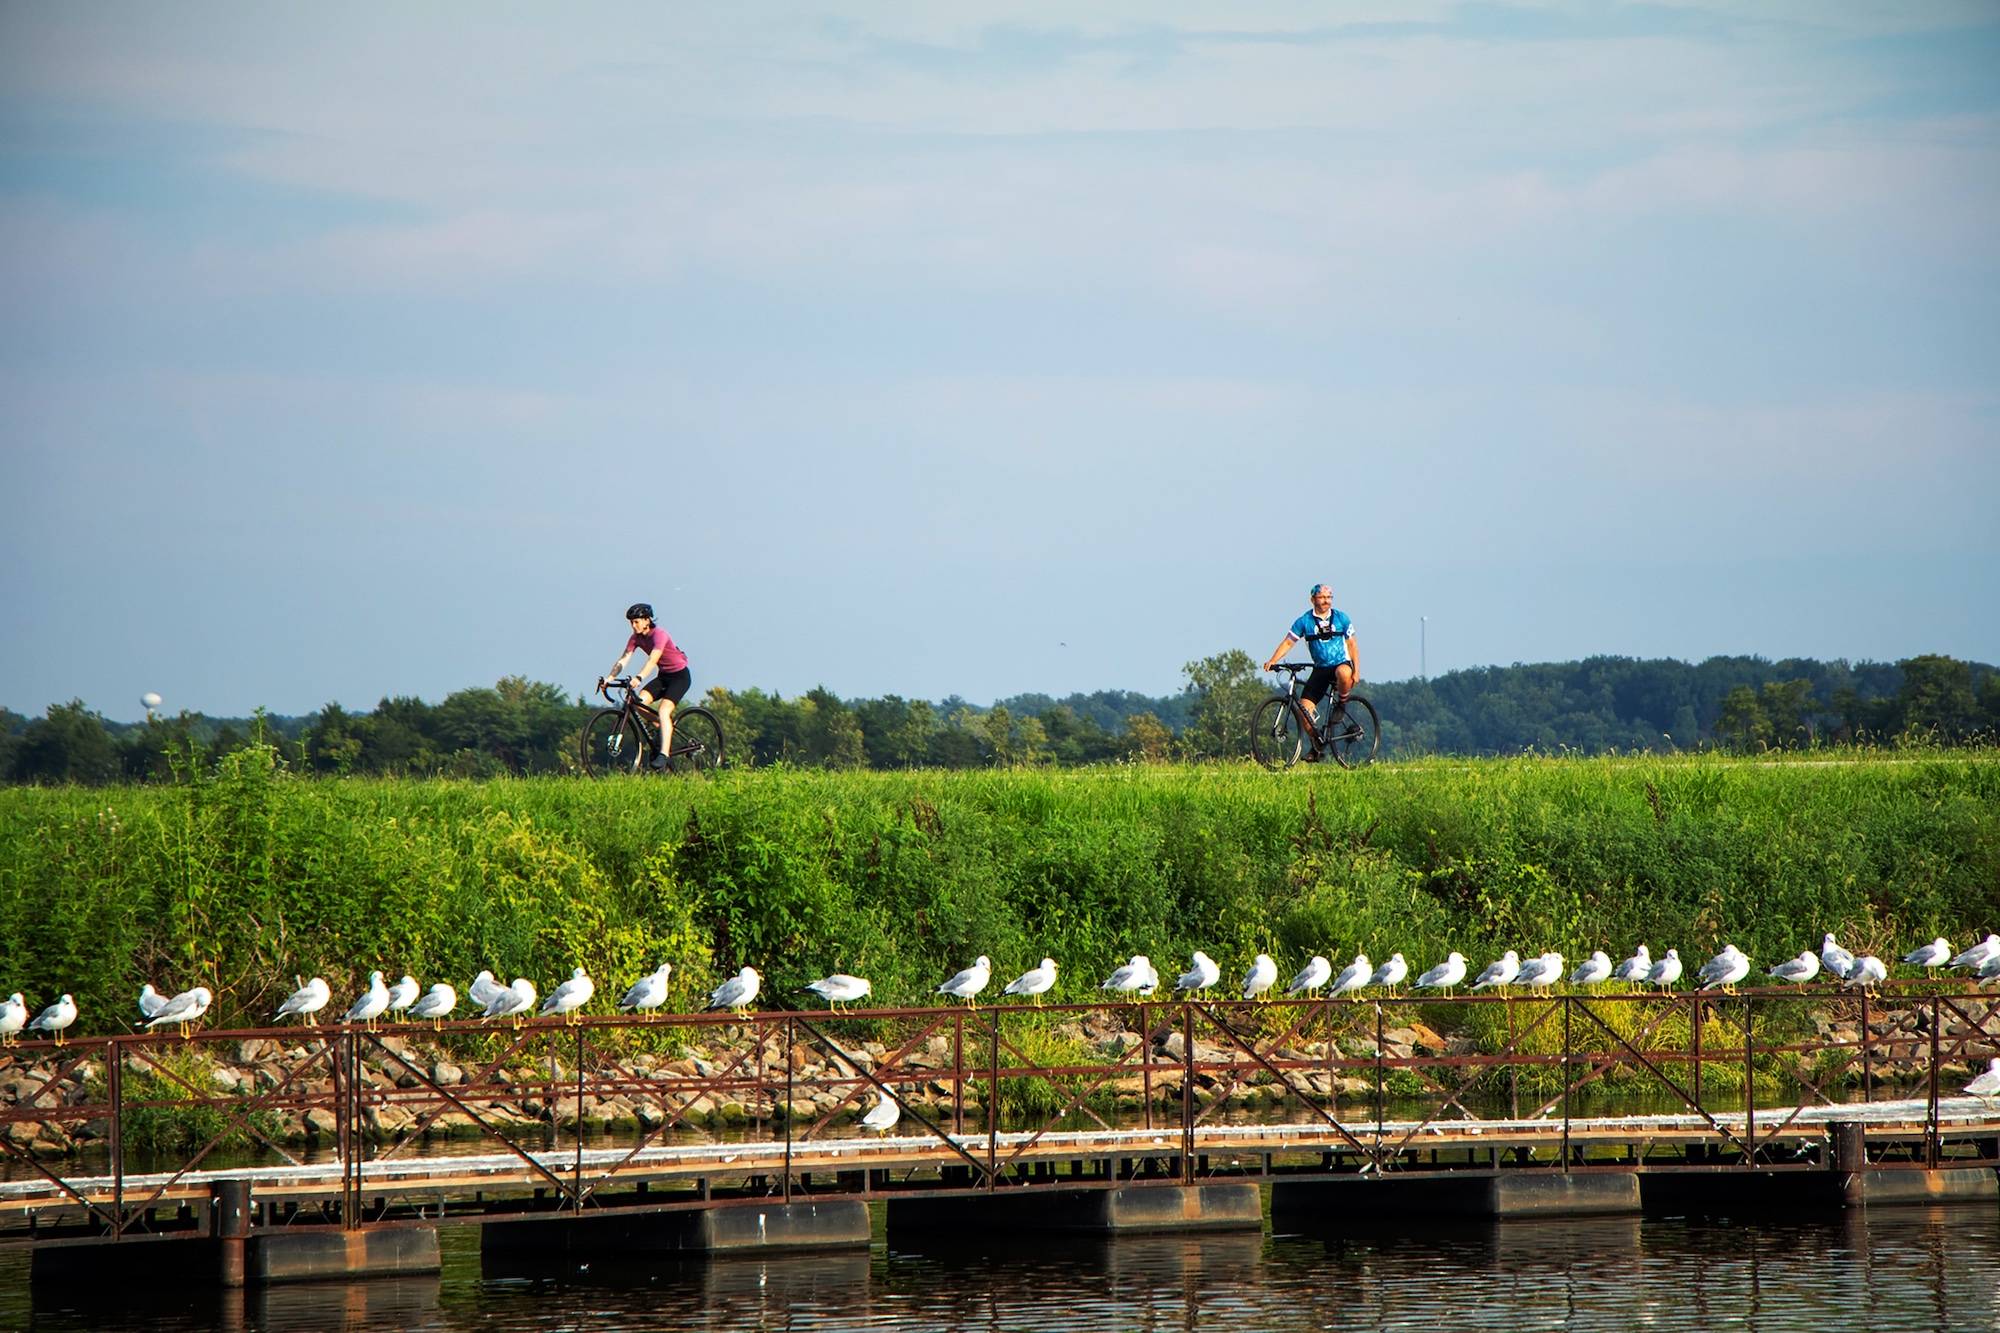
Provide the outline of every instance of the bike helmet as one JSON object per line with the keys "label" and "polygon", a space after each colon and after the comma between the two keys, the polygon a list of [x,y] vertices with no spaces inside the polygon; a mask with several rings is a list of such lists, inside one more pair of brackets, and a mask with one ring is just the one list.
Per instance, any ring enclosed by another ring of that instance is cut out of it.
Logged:
{"label": "bike helmet", "polygon": [[643,602],[632,604],[625,613],[625,619],[643,618],[649,620],[654,620],[654,613],[651,605]]}

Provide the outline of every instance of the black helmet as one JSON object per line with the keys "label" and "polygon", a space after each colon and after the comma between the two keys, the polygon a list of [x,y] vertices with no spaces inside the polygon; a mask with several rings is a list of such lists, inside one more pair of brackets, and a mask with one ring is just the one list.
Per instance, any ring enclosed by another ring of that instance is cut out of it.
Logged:
{"label": "black helmet", "polygon": [[650,620],[654,618],[653,608],[649,604],[641,602],[630,606],[625,614],[627,620],[639,618]]}

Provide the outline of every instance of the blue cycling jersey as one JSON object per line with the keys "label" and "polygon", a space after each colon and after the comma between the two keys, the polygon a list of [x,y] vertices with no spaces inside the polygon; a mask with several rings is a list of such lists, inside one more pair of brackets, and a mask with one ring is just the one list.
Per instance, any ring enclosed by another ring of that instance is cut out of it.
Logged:
{"label": "blue cycling jersey", "polygon": [[1330,667],[1347,661],[1346,636],[1354,631],[1350,616],[1335,608],[1328,617],[1322,620],[1309,610],[1294,621],[1289,630],[1291,635],[1306,642],[1312,659],[1316,665]]}

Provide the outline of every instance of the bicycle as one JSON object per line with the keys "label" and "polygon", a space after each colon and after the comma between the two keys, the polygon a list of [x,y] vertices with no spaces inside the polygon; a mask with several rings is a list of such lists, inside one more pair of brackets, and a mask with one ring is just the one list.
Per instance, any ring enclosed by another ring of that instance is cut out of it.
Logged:
{"label": "bicycle", "polygon": [[[610,700],[613,691],[624,690],[623,703],[597,711],[587,722],[580,736],[582,769],[591,776],[641,775],[651,770],[652,759],[658,751],[659,728],[654,707],[638,700],[639,690],[629,681],[599,680],[598,692]],[[719,721],[705,707],[677,706],[673,713],[673,740],[667,756],[667,770],[684,774],[705,774],[723,763],[723,739]]]}
{"label": "bicycle", "polygon": [[1321,701],[1317,726],[1301,702],[1304,686],[1300,675],[1314,670],[1312,663],[1279,663],[1273,669],[1291,674],[1289,689],[1262,702],[1253,716],[1251,739],[1252,754],[1263,767],[1274,770],[1289,768],[1303,756],[1312,763],[1329,753],[1341,767],[1352,769],[1374,760],[1379,746],[1379,722],[1375,709],[1365,697],[1350,693],[1343,702],[1331,695]]}

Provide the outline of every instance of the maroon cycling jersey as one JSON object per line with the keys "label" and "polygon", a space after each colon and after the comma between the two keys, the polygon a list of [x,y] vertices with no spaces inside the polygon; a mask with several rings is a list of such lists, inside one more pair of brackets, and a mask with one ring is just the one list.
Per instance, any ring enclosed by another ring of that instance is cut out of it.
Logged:
{"label": "maroon cycling jersey", "polygon": [[[636,649],[648,656],[657,648],[661,654],[656,668],[661,675],[688,668],[688,659],[664,629],[656,625],[644,634],[633,634],[628,639],[626,650],[628,654]],[[635,671],[644,663],[634,663]]]}

